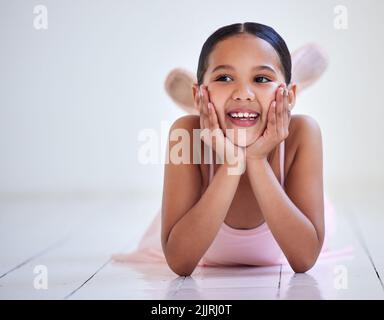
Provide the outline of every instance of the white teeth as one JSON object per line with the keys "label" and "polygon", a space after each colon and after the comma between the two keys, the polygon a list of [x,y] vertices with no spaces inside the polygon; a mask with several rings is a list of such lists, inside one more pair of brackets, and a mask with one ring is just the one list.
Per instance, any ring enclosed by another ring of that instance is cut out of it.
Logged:
{"label": "white teeth", "polygon": [[244,112],[246,113],[238,112],[240,113],[232,112],[231,111],[230,116],[233,118],[255,118],[259,115],[256,113],[252,113]]}

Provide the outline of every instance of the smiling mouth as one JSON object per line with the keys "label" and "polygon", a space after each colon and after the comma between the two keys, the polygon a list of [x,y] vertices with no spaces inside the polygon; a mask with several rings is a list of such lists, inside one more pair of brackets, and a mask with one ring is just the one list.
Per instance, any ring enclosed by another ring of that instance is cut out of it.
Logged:
{"label": "smiling mouth", "polygon": [[253,126],[257,123],[259,118],[259,114],[258,113],[254,113],[248,114],[250,113],[240,114],[228,113],[227,116],[233,125],[234,124],[235,126],[244,127],[249,127]]}
{"label": "smiling mouth", "polygon": [[226,114],[233,119],[241,120],[245,121],[246,120],[254,120],[259,117],[259,113],[255,112],[230,112]]}

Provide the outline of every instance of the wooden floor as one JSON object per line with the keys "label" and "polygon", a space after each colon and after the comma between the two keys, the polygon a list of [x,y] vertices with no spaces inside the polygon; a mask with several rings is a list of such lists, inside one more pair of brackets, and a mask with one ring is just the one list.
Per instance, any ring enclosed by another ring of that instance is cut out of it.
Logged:
{"label": "wooden floor", "polygon": [[337,215],[337,232],[332,242],[332,248],[337,249],[353,246],[352,253],[334,259],[320,259],[315,266],[305,274],[294,274],[288,266],[256,267],[197,268],[191,277],[179,277],[170,270],[166,264],[116,264],[111,261],[111,254],[132,249],[158,209],[159,198],[142,197],[103,200],[55,199],[8,199],[0,201],[0,299],[218,299],[384,299],[384,225],[383,202],[379,195],[363,201],[333,201]]}

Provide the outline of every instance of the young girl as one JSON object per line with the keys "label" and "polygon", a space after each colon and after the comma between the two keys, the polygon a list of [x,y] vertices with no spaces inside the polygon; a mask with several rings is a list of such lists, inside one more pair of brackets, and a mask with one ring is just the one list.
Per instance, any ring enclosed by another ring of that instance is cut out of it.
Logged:
{"label": "young girl", "polygon": [[[273,28],[257,23],[230,24],[217,30],[204,43],[199,60],[197,74],[197,83],[193,85],[194,103],[200,114],[181,117],[174,122],[170,130],[168,149],[170,162],[165,164],[162,210],[145,234],[136,253],[165,260],[174,272],[182,276],[189,276],[197,266],[249,265],[262,266],[289,263],[295,272],[306,272],[314,265],[323,247],[325,232],[324,214],[331,213],[331,208],[324,202],[323,187],[322,140],[320,129],[316,121],[308,116],[290,114],[296,99],[296,85],[291,82],[291,57],[285,42]],[[171,138],[171,133],[176,129],[187,130],[190,138],[189,161],[178,163],[172,161],[172,150],[178,142]],[[214,139],[202,134],[197,147],[193,132],[196,128],[208,130]],[[201,159],[206,159],[207,151],[212,161],[197,163],[192,158],[197,149],[201,154]],[[115,260],[127,261],[127,256],[115,256]],[[243,169],[236,174],[229,173],[234,167]],[[240,132],[245,132],[245,140],[240,139]],[[159,236],[161,221],[161,248]]]}

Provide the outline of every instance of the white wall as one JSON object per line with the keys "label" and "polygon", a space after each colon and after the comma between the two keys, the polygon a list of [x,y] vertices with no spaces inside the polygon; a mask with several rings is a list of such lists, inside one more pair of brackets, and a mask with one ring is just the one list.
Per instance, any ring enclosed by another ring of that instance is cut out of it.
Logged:
{"label": "white wall", "polygon": [[[382,32],[384,1],[255,1],[175,1],[46,1],[0,0],[0,192],[89,191],[129,192],[133,190],[161,191],[163,175],[163,164],[143,166],[137,162],[138,132],[144,128],[156,128],[160,134],[161,121],[171,122],[183,114],[166,95],[163,85],[166,75],[172,68],[183,67],[195,71],[200,50],[205,39],[221,25],[238,22],[254,21],[271,25],[284,37],[291,51],[308,42],[315,42],[323,46],[330,56],[330,67],[318,83],[300,96],[295,112],[308,114],[316,118],[322,127],[324,146],[324,170],[326,187],[336,191],[341,184],[351,187],[357,191],[372,182],[379,183],[383,181],[384,150],[382,146],[384,110],[382,81],[384,69],[384,39]],[[36,30],[33,26],[33,6],[43,3],[48,9],[48,30]],[[339,3],[348,8],[349,26],[347,30],[335,30],[333,8]]]}

